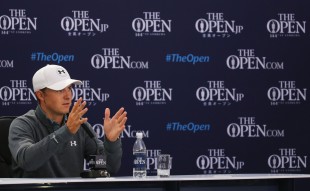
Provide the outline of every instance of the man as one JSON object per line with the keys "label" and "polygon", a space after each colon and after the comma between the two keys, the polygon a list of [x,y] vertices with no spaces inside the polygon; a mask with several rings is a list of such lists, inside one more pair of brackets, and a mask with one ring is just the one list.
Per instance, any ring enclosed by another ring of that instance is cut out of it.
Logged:
{"label": "man", "polygon": [[95,133],[83,115],[87,112],[86,102],[79,98],[74,104],[69,114],[69,111],[72,99],[72,84],[81,84],[81,81],[72,79],[65,68],[57,65],[47,65],[37,71],[34,75],[32,80],[34,91],[38,101],[37,109],[28,111],[27,113],[15,119],[11,124],[9,134],[9,147],[13,157],[12,163],[13,173],[13,177],[78,177],[83,170],[84,162],[84,156],[100,153],[107,157],[107,171],[111,174],[117,173],[121,165],[122,149],[121,141],[119,137],[124,128],[127,118],[127,112],[122,108],[110,119],[110,109],[106,107],[103,125],[104,125],[105,139],[103,143],[96,137],[92,139],[82,127],[87,128],[93,133]]}

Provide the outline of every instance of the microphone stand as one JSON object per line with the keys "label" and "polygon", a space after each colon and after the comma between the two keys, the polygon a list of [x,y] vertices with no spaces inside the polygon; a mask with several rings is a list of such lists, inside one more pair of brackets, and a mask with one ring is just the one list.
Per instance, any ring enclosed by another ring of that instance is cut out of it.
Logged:
{"label": "microphone stand", "polygon": [[106,177],[110,177],[110,175],[108,171],[106,169],[106,161],[103,155],[99,155],[99,151],[98,144],[93,133],[90,130],[84,122],[81,126],[86,132],[89,136],[89,137],[95,141],[96,147],[96,151],[97,155],[92,155],[88,156],[90,170],[87,170],[80,173],[80,176],[83,178],[91,178]]}

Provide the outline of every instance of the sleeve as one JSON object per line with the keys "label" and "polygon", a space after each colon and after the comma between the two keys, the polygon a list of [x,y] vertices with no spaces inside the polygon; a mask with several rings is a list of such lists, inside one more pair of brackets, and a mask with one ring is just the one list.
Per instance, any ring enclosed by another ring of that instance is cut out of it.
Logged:
{"label": "sleeve", "polygon": [[60,147],[64,146],[72,135],[69,131],[65,124],[59,129],[45,137],[37,143],[35,140],[33,129],[28,121],[18,118],[16,119],[12,121],[9,132],[9,147],[13,158],[20,167],[27,171],[33,171],[41,167],[44,163],[48,161],[50,157],[54,155],[54,154]]}
{"label": "sleeve", "polygon": [[110,142],[105,136],[104,147],[104,152],[107,157],[107,171],[112,175],[117,173],[120,168],[121,164],[122,154],[123,154],[122,147],[121,139],[120,138],[115,141],[116,142]]}

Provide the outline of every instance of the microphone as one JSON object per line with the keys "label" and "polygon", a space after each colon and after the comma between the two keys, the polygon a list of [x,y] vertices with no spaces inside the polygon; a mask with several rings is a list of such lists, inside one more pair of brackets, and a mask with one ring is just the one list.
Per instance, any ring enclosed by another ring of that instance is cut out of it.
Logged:
{"label": "microphone", "polygon": [[106,157],[103,155],[99,155],[98,143],[97,142],[94,135],[85,123],[84,123],[81,125],[90,138],[94,140],[96,145],[96,151],[97,155],[90,155],[86,157],[86,161],[88,162],[90,170],[84,171],[80,173],[80,176],[83,178],[89,178],[106,177],[110,177],[110,175],[108,171],[106,169]]}
{"label": "microphone", "polygon": [[[82,126],[82,127],[86,132],[88,134],[90,138],[94,138],[94,135],[90,130],[84,122],[81,126]],[[97,145],[97,142],[96,143]]]}

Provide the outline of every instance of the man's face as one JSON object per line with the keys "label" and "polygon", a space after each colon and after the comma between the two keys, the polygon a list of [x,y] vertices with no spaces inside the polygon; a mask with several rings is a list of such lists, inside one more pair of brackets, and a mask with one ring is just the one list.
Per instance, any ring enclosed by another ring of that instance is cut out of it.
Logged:
{"label": "man's face", "polygon": [[40,104],[43,110],[45,110],[45,112],[51,115],[63,115],[69,113],[70,105],[71,107],[72,93],[72,89],[71,85],[61,90],[55,91],[57,90],[53,90],[46,88],[43,90],[42,91],[42,97],[40,100]]}

